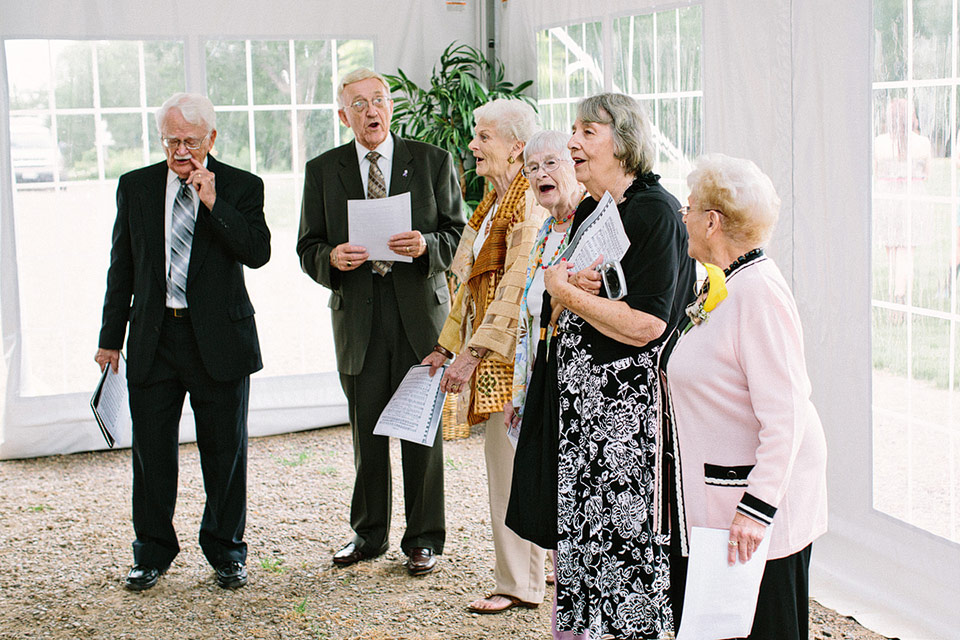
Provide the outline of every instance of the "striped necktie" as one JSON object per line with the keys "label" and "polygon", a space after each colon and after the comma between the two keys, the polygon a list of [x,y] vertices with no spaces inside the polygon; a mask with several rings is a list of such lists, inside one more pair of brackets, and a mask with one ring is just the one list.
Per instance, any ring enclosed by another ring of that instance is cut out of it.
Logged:
{"label": "striped necktie", "polygon": [[[366,154],[366,158],[370,161],[370,165],[368,176],[367,198],[372,199],[383,198],[387,196],[387,192],[384,178],[380,169],[377,164],[377,161],[382,155],[375,151],[371,151]],[[373,270],[383,277],[392,269],[393,261],[372,260],[371,263]]]}
{"label": "striped necktie", "polygon": [[181,179],[181,186],[177,193],[172,210],[170,242],[170,265],[167,277],[167,290],[176,306],[187,307],[186,289],[187,277],[195,223],[193,197],[194,199],[194,188]]}

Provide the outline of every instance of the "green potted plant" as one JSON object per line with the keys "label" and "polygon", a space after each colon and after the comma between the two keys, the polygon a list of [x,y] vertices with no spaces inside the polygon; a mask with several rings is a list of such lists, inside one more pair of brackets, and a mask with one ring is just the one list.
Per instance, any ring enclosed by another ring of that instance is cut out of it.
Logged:
{"label": "green potted plant", "polygon": [[[395,96],[393,120],[399,135],[433,144],[447,150],[452,154],[457,166],[463,198],[471,211],[483,196],[485,184],[475,173],[475,162],[468,145],[473,136],[473,109],[493,99],[502,97],[523,99],[536,108],[533,99],[521,93],[534,82],[530,80],[515,85],[504,80],[504,64],[498,59],[492,63],[484,57],[480,51],[468,45],[453,42],[444,51],[432,71],[429,87],[424,89],[408,78],[399,68],[396,75],[385,75]],[[489,86],[484,80],[489,77]]]}

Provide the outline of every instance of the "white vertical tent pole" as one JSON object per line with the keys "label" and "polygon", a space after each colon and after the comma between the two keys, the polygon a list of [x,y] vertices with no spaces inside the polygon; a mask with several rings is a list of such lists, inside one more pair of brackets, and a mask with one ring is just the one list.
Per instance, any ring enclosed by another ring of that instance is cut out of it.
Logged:
{"label": "white vertical tent pole", "polygon": [[0,411],[3,421],[0,425],[0,446],[6,439],[7,417],[11,402],[19,395],[19,379],[21,344],[19,292],[19,284],[13,212],[13,173],[10,149],[9,108],[10,103],[6,70],[5,41],[0,38],[0,331],[2,335],[2,358],[0,365]]}

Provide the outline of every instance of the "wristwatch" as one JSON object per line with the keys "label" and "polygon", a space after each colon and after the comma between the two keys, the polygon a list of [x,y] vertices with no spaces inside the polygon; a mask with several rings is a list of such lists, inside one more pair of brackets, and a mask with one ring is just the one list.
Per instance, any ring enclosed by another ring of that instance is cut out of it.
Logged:
{"label": "wristwatch", "polygon": [[468,346],[468,350],[471,356],[477,359],[482,361],[483,357],[476,348],[472,346]]}

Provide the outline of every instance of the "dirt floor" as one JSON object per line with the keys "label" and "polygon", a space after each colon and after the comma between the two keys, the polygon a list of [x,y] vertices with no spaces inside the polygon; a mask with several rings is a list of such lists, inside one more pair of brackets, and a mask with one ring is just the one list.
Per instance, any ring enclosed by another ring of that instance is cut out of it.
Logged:
{"label": "dirt floor", "polygon": [[[181,446],[180,497],[176,519],[183,551],[155,588],[139,594],[125,591],[122,580],[131,562],[130,485],[129,450],[0,462],[0,639],[99,639],[128,640],[240,638],[335,640],[357,638],[373,640],[506,639],[549,638],[549,606],[486,617],[467,613],[464,605],[492,588],[492,546],[487,507],[482,434],[445,443],[448,542],[437,573],[418,578],[407,577],[398,543],[403,520],[399,478],[395,484],[393,546],[383,557],[344,569],[332,568],[330,555],[350,538],[347,516],[353,476],[351,438],[346,426],[253,440],[250,444],[248,531],[250,584],[234,592],[220,590],[195,541],[204,500],[196,446]],[[811,602],[811,638],[881,639],[852,620]],[[394,478],[398,478],[399,447],[394,446]]]}

